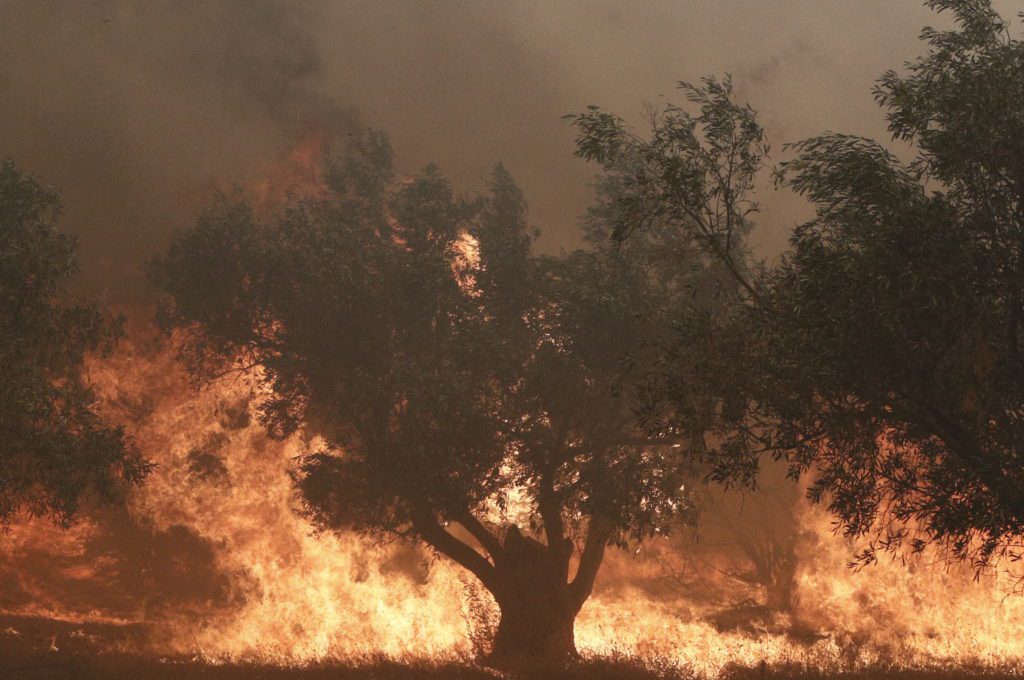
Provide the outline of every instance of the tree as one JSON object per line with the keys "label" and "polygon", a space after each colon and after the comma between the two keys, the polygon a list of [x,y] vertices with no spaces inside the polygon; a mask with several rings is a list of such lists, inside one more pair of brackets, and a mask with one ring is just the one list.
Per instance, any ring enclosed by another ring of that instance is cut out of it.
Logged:
{"label": "tree", "polygon": [[770,464],[759,471],[757,491],[752,493],[747,489],[725,489],[718,485],[707,485],[696,501],[699,512],[694,530],[679,532],[664,548],[643,546],[646,552],[661,564],[666,577],[678,584],[687,597],[714,603],[722,606],[713,619],[717,625],[744,626],[773,619],[776,613],[794,614],[796,610],[798,550],[802,534],[800,524],[801,486],[790,483],[786,464]]}
{"label": "tree", "polygon": [[650,275],[646,259],[656,248],[612,249],[596,215],[591,225],[595,247],[558,257],[533,256],[523,197],[504,168],[495,169],[486,195],[461,199],[433,165],[414,177],[395,182],[390,146],[380,133],[367,133],[355,138],[347,155],[328,164],[324,196],[294,199],[275,219],[260,221],[243,196],[222,197],[194,227],[180,235],[154,269],[156,282],[169,296],[162,323],[185,336],[184,355],[195,375],[206,380],[228,371],[257,365],[268,396],[259,414],[272,433],[283,437],[300,429],[321,436],[324,446],[301,461],[296,478],[307,512],[321,529],[346,528],[422,541],[472,573],[495,598],[501,614],[492,651],[495,661],[558,660],[574,654],[573,620],[590,594],[607,546],[668,529],[690,507],[683,479],[684,447],[651,439],[635,425],[627,376],[651,337],[666,333],[666,308],[692,298],[708,269],[685,239],[660,251],[677,259],[671,288]]}
{"label": "tree", "polygon": [[792,613],[794,609],[799,561],[797,551],[800,534],[798,511],[800,499],[800,487],[785,480],[786,469],[784,465],[772,465],[761,468],[758,479],[759,487],[756,493],[739,493],[735,490],[710,494],[700,515],[701,534],[716,536],[718,544],[717,548],[733,561],[723,574],[736,582],[756,585],[763,589],[763,600],[758,607],[741,606],[736,609],[747,609],[750,614],[763,613],[758,611]]}
{"label": "tree", "polygon": [[81,371],[87,353],[109,349],[119,333],[119,322],[93,303],[67,301],[65,283],[75,268],[75,241],[58,231],[59,200],[56,192],[17,170],[8,160],[0,165],[0,386],[0,526],[6,526],[17,512],[50,517],[65,526],[72,522],[85,499],[114,500],[124,483],[138,483],[149,467],[120,429],[105,422],[95,411],[95,397]]}
{"label": "tree", "polygon": [[[724,411],[715,424],[721,437],[718,476],[750,480],[763,452],[788,458],[795,474],[813,469],[812,500],[826,500],[849,534],[875,537],[861,557],[870,561],[877,547],[919,549],[936,542],[983,565],[1018,541],[1024,530],[1024,385],[1019,346],[1024,272],[1024,47],[985,0],[931,0],[930,8],[953,13],[956,29],[922,31],[929,52],[907,66],[905,75],[883,74],[875,91],[895,137],[907,143],[916,157],[908,165],[873,140],[831,133],[791,145],[794,157],[780,167],[779,181],[814,203],[816,218],[794,230],[790,250],[773,270],[744,284],[749,310],[718,329],[719,337],[746,338],[744,360],[717,362],[722,374],[705,373],[722,401],[745,406]],[[702,233],[700,218],[685,216],[706,208],[710,196],[690,190],[692,131],[659,126],[651,139],[628,142],[650,159],[635,183],[662,211],[671,211],[680,229]],[[601,161],[601,154],[622,147],[624,135],[613,126],[601,129],[595,112],[584,118],[579,153]],[[657,400],[679,414],[688,394],[673,368],[664,374]],[[724,98],[714,108],[742,123],[743,111]],[[728,138],[743,146],[743,136],[729,132]]]}

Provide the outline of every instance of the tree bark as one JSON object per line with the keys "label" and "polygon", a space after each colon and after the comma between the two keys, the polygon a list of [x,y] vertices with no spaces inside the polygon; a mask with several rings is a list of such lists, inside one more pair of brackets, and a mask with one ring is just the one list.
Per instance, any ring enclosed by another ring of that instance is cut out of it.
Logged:
{"label": "tree bark", "polygon": [[577,657],[574,634],[575,611],[563,605],[556,593],[539,593],[535,590],[520,592],[523,596],[521,600],[506,599],[499,603],[500,620],[489,659],[497,667],[559,665]]}
{"label": "tree bark", "polygon": [[421,507],[413,513],[413,525],[420,537],[436,549],[474,574],[494,597],[500,612],[500,619],[488,660],[497,667],[511,667],[560,665],[578,656],[574,638],[574,621],[583,604],[592,591],[611,531],[610,525],[592,518],[576,572],[571,582],[567,578],[573,543],[563,536],[559,538],[554,517],[548,517],[548,545],[522,534],[516,526],[509,527],[502,542],[470,513],[456,519],[490,556],[489,560],[475,548],[448,531],[431,512]]}
{"label": "tree bark", "polygon": [[566,582],[564,552],[561,548],[553,550],[511,527],[506,536],[503,556],[496,571],[496,587],[493,592],[500,611],[500,619],[489,661],[498,666],[548,665],[563,663],[577,656],[574,635],[574,621],[582,603],[574,597],[571,585]]}

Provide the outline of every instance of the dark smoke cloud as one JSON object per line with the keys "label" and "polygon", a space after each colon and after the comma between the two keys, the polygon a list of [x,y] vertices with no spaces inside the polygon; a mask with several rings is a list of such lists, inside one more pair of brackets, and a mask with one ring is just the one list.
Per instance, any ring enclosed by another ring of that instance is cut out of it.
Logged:
{"label": "dark smoke cloud", "polygon": [[[463,189],[476,190],[494,162],[503,160],[523,186],[546,251],[578,244],[574,220],[587,206],[592,168],[572,158],[573,132],[560,117],[592,103],[613,109],[639,124],[644,105],[673,97],[676,81],[732,71],[739,95],[758,108],[775,144],[830,129],[885,137],[884,123],[869,94],[878,73],[920,53],[917,32],[926,23],[944,24],[916,2],[784,0],[656,0],[520,1],[462,0],[401,1],[167,0],[0,0],[0,152],[63,190],[69,228],[81,237],[82,288],[120,302],[136,300],[143,287],[142,264],[162,249],[174,229],[189,223],[214,189],[252,180],[311,127],[323,127],[338,140],[359,123],[383,129],[392,136],[402,170],[410,172],[435,159]],[[804,214],[798,200],[768,191],[760,245],[769,253],[778,252],[790,227]],[[1009,19],[1020,9],[1019,0],[996,3]]]}
{"label": "dark smoke cloud", "polygon": [[0,117],[0,152],[59,187],[64,194],[68,226],[80,236],[85,288],[105,292],[115,301],[134,301],[141,288],[143,263],[159,251],[173,230],[187,223],[214,188],[245,180],[246,176],[314,125],[336,134],[354,127],[356,117],[323,90],[324,65],[310,28],[318,23],[314,8],[255,0],[224,2],[123,2],[104,0],[93,2],[0,2]]}

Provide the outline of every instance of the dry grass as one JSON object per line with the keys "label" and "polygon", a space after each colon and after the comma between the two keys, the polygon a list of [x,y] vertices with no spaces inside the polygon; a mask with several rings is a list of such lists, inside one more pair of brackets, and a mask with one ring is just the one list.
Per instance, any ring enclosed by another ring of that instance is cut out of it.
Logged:
{"label": "dry grass", "polygon": [[[329,663],[292,668],[254,664],[233,664],[215,665],[195,660],[164,660],[125,654],[105,654],[92,656],[21,657],[0,660],[0,677],[11,680],[493,680],[500,678],[507,680],[700,680],[683,669],[649,664],[642,660],[592,659],[564,668],[500,673],[471,663],[438,663],[426,661],[402,662],[384,659],[356,664]],[[811,669],[773,668],[733,668],[724,676],[725,680],[955,680],[963,678],[976,678],[993,680],[1019,678],[1017,674],[991,669],[961,669],[909,670],[877,669],[843,673],[822,673]]]}
{"label": "dry grass", "polygon": [[[215,664],[201,659],[163,659],[125,652],[111,652],[110,648],[139,637],[141,630],[115,626],[89,626],[87,630],[79,626],[44,620],[0,618],[0,677],[4,680],[499,680],[702,680],[686,669],[667,661],[623,656],[586,659],[568,667],[499,672],[468,661],[399,660],[376,657],[295,667],[282,667],[268,664],[242,663]],[[725,670],[722,680],[955,680],[962,678],[1005,679],[1021,677],[1019,670],[983,668],[929,669],[875,669],[835,673],[795,666],[775,667],[735,667]]]}

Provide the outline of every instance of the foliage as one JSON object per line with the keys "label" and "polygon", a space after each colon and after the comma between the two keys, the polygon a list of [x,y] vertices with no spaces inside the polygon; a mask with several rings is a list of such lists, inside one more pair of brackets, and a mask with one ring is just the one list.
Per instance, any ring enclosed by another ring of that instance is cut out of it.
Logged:
{"label": "foliage", "polygon": [[689,449],[710,465],[710,477],[724,483],[754,483],[760,438],[756,428],[744,426],[752,387],[747,357],[759,327],[751,322],[751,309],[760,309],[759,268],[744,244],[759,206],[749,196],[769,150],[753,109],[732,102],[730,79],[708,78],[699,85],[680,83],[680,88],[695,111],[670,104],[650,116],[650,135],[645,138],[636,134],[619,118],[594,107],[569,118],[578,129],[577,155],[602,164],[605,173],[618,179],[607,222],[614,225],[611,237],[627,248],[633,240],[672,239],[687,244],[713,261],[710,294],[716,303],[674,310],[674,336],[658,343],[657,358],[646,362],[640,393],[640,422],[650,433],[667,439],[686,438],[694,443]]}
{"label": "foliage", "polygon": [[120,429],[103,421],[94,409],[95,398],[81,372],[87,353],[109,349],[119,332],[119,323],[95,304],[66,301],[65,283],[74,270],[75,241],[58,230],[59,200],[56,192],[17,170],[9,160],[0,165],[0,442],[0,525],[4,525],[20,510],[36,516],[49,516],[65,526],[73,520],[85,496],[109,500],[117,497],[121,482],[140,482],[148,467]]}
{"label": "foliage", "polygon": [[[788,458],[796,475],[813,469],[812,499],[825,500],[850,534],[876,532],[877,541],[861,557],[872,560],[875,546],[920,548],[934,540],[985,563],[1024,532],[1024,468],[1020,464],[1024,397],[1018,337],[1022,312],[1021,285],[1024,275],[1024,42],[1009,36],[1007,24],[982,0],[933,0],[928,6],[954,14],[954,31],[923,30],[929,52],[906,67],[906,74],[884,73],[875,92],[895,137],[909,144],[916,157],[907,165],[876,141],[831,133],[792,145],[793,158],[779,167],[779,181],[812,201],[817,216],[794,231],[789,251],[775,269],[753,279],[739,275],[748,310],[713,328],[706,326],[679,342],[719,349],[703,376],[717,407],[710,425],[717,434],[715,477],[751,482],[762,452]],[[684,126],[656,124],[650,140],[630,140],[630,151],[649,160],[635,193],[672,215],[679,229],[700,235],[708,231],[698,220],[717,198],[691,178],[708,176],[703,155],[696,154],[692,121],[708,130],[700,148],[722,149],[720,129],[733,130],[726,138],[742,145],[749,111],[731,104],[714,81],[708,81],[701,95],[717,113],[703,111]],[[692,412],[690,348],[667,353],[668,370],[657,378],[649,413],[668,407],[670,426],[700,426]],[[580,154],[601,161],[600,149],[618,151],[625,136],[613,126],[595,126],[593,113],[581,121]],[[713,124],[720,117],[732,117],[733,126]]]}
{"label": "foliage", "polygon": [[[193,228],[180,235],[154,270],[157,282],[169,295],[163,321],[189,338],[185,353],[195,374],[205,380],[238,366],[258,366],[268,395],[260,416],[281,437],[301,429],[324,437],[324,448],[302,460],[297,482],[309,513],[322,528],[347,527],[423,540],[476,575],[506,610],[538,599],[570,622],[590,591],[607,544],[667,531],[690,508],[682,474],[686,466],[680,447],[649,439],[635,422],[625,378],[653,336],[667,334],[667,309],[690,301],[707,268],[690,244],[661,244],[659,257],[694,262],[669,285],[648,274],[655,247],[612,248],[598,207],[589,226],[594,248],[557,257],[533,256],[523,197],[501,166],[493,172],[486,195],[460,198],[433,165],[414,177],[395,182],[389,145],[381,134],[368,133],[355,139],[347,155],[330,163],[323,197],[293,201],[271,221],[259,220],[243,197],[222,197]],[[526,619],[544,618],[540,604],[521,612]],[[573,552],[580,557],[575,577],[566,582]]]}
{"label": "foliage", "polygon": [[783,180],[816,205],[817,218],[796,231],[791,254],[771,282],[780,314],[793,319],[791,325],[778,324],[775,345],[789,362],[810,368],[818,393],[811,413],[809,400],[794,401],[789,438],[808,440],[813,431],[828,433],[817,445],[797,444],[797,461],[804,465],[814,461],[820,475],[812,493],[832,492],[831,506],[852,531],[883,524],[882,545],[898,545],[907,536],[906,519],[918,520],[930,538],[948,542],[959,555],[973,554],[983,562],[1024,530],[1024,500],[1019,453],[1022,443],[1022,377],[1017,338],[1021,308],[1021,244],[1024,237],[1023,42],[1009,38],[1005,25],[984,2],[932,2],[933,7],[955,13],[957,31],[923,31],[930,52],[909,66],[907,75],[884,74],[875,92],[895,136],[913,144],[917,157],[906,167],[874,142],[834,134],[795,144],[796,158],[782,168]]}

